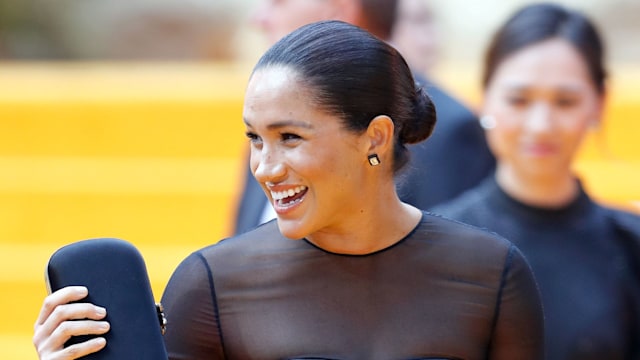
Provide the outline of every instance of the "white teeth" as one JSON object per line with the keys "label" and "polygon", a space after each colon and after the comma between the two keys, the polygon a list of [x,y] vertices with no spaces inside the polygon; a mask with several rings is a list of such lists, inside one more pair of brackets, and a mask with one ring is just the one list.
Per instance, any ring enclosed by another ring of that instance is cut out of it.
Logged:
{"label": "white teeth", "polygon": [[284,199],[288,197],[291,197],[307,189],[307,187],[305,186],[297,186],[297,187],[290,189],[282,191],[277,192],[275,191],[271,191],[271,195],[274,200],[280,200]]}

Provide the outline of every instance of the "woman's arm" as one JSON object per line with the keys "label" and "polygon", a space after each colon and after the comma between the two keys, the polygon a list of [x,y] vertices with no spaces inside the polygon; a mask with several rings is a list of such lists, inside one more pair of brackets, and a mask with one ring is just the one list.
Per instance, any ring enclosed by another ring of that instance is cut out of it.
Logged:
{"label": "woman's arm", "polygon": [[222,333],[219,322],[215,289],[212,270],[202,253],[196,252],[185,259],[174,272],[163,294],[162,302],[167,320],[167,331],[164,337],[170,360],[201,359],[224,359]]}
{"label": "woman's arm", "polygon": [[491,344],[489,360],[539,360],[544,358],[544,326],[542,306],[537,285],[530,267],[518,249],[512,245],[504,269],[501,289],[497,300],[495,322]]}

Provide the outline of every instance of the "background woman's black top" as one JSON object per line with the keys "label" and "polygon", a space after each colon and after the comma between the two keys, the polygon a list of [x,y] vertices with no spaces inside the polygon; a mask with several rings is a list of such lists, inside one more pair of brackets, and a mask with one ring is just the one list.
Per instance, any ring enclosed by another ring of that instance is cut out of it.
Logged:
{"label": "background woman's black top", "polygon": [[492,176],[474,189],[470,190],[457,199],[433,209],[435,213],[442,214],[467,223],[487,228],[509,239],[521,250],[531,265],[540,288],[545,316],[547,360],[597,360],[639,359],[640,337],[638,315],[640,311],[640,273],[638,267],[640,263],[640,217],[627,213],[603,207],[593,202],[581,188],[579,196],[568,206],[557,209],[548,209],[532,207],[519,202],[505,194]]}
{"label": "background woman's black top", "polygon": [[165,339],[171,359],[367,359],[441,359],[540,360],[542,356],[542,311],[536,286],[529,267],[517,248],[506,240],[476,228],[430,215],[425,213],[419,225],[403,239],[389,248],[367,255],[343,255],[326,252],[307,241],[283,238],[274,220],[249,232],[195,252],[182,262],[170,280],[162,300],[169,324]]}

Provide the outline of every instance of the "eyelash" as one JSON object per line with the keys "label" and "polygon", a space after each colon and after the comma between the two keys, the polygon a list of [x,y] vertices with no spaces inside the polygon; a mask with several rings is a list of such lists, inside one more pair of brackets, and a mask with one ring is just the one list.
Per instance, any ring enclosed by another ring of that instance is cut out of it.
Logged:
{"label": "eyelash", "polygon": [[[297,134],[285,132],[284,133],[280,133],[280,137],[281,141],[286,142],[301,140],[303,138]],[[252,132],[246,132],[245,134],[251,143],[258,143],[262,142],[262,139],[256,134]]]}
{"label": "eyelash", "polygon": [[281,133],[280,135],[282,140],[285,141],[298,140],[302,138],[299,135],[291,133]]}
{"label": "eyelash", "polygon": [[245,134],[249,141],[253,143],[258,141],[261,140],[259,136],[257,134],[250,132],[246,132]]}

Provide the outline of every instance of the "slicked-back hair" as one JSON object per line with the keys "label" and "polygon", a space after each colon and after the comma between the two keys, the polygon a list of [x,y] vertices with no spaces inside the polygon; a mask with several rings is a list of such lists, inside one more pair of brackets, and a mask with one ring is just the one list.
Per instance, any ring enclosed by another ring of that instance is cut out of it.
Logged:
{"label": "slicked-back hair", "polygon": [[531,45],[554,38],[560,38],[571,44],[581,55],[587,65],[590,76],[597,90],[601,93],[605,92],[606,71],[604,65],[604,46],[596,26],[586,15],[553,3],[539,3],[526,6],[514,13],[494,35],[486,53],[482,82],[486,89],[496,69],[505,58],[519,50]]}
{"label": "slicked-back hair", "polygon": [[435,109],[428,95],[417,85],[407,64],[398,51],[385,42],[356,26],[335,20],[329,20],[306,25],[287,35],[271,47],[260,59],[255,67],[254,72],[264,68],[280,66],[289,68],[296,73],[299,83],[311,94],[309,102],[320,109],[340,118],[345,129],[358,133],[364,132],[375,117],[379,115],[388,115],[394,123],[394,171],[397,171],[407,163],[409,155],[405,145],[418,142],[428,138],[434,127],[436,118]]}

